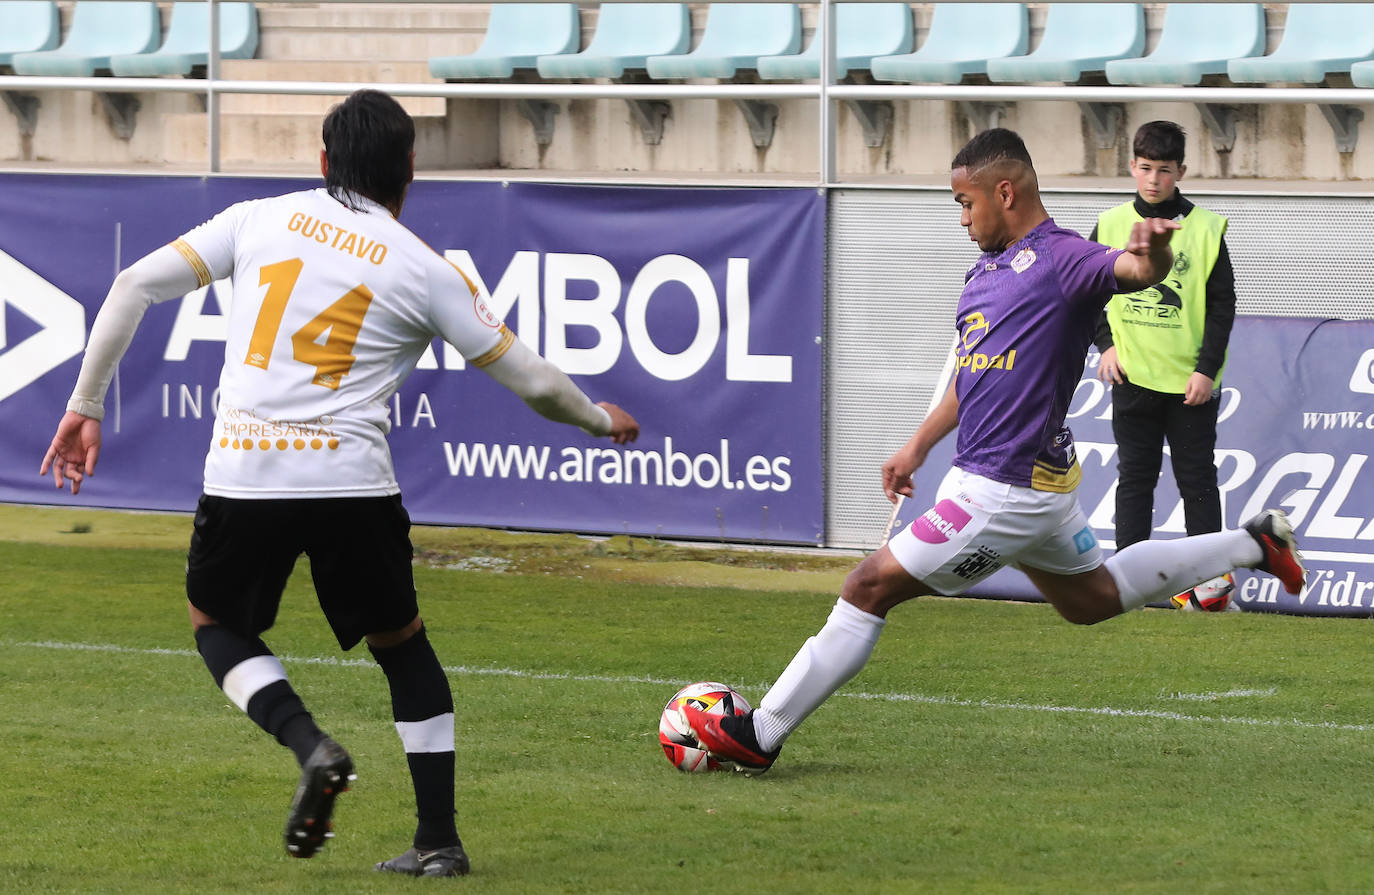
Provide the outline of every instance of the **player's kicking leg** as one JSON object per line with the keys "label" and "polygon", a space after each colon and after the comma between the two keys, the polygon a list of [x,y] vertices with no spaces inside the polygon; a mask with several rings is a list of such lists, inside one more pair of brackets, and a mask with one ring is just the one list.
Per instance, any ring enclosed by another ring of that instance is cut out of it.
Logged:
{"label": "player's kicking leg", "polygon": [[1250,520],[1240,529],[1171,540],[1146,540],[1130,545],[1090,572],[1071,575],[1054,574],[1027,564],[1021,568],[1043,594],[1069,622],[1091,624],[1151,603],[1167,600],[1170,596],[1236,568],[1252,568],[1275,575],[1289,593],[1298,594],[1304,585],[1305,572],[1291,524],[1283,510],[1267,509]]}

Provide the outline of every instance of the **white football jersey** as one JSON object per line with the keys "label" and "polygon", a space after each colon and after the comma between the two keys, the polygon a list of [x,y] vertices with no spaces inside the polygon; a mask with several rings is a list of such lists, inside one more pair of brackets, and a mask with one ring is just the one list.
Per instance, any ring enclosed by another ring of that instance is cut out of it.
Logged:
{"label": "white football jersey", "polygon": [[389,495],[399,492],[385,435],[390,427],[389,401],[436,335],[454,345],[469,362],[480,367],[501,357],[515,339],[468,279],[376,203],[358,197],[362,211],[352,211],[321,188],[235,204],[172,243],[194,269],[202,286],[232,276],[233,287],[215,427],[206,461],[204,487],[207,494],[241,498],[291,498]]}

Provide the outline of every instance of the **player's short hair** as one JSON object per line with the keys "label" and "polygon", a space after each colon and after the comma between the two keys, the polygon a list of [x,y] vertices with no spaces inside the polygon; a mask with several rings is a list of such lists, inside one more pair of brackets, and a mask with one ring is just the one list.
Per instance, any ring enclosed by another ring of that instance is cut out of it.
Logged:
{"label": "player's short hair", "polygon": [[955,156],[950,169],[967,168],[971,176],[979,170],[997,162],[1019,162],[1033,169],[1032,159],[1022,139],[1015,132],[1005,128],[994,128],[977,133]]}
{"label": "player's short hair", "polygon": [[1166,120],[1154,120],[1141,125],[1134,135],[1132,147],[1133,157],[1157,161],[1172,161],[1182,165],[1184,160],[1186,139],[1184,130],[1177,123]]}
{"label": "player's short hair", "polygon": [[327,161],[326,188],[331,196],[350,207],[355,207],[349,194],[361,195],[386,206],[401,202],[412,177],[410,156],[414,146],[415,130],[412,118],[393,97],[379,90],[363,89],[355,92],[330,110],[323,122],[323,139]]}

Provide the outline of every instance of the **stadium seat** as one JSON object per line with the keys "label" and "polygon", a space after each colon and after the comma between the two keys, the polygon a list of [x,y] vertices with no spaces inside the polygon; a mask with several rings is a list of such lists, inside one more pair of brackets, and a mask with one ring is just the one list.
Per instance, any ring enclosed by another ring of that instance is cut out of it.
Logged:
{"label": "stadium seat", "polygon": [[1350,72],[1353,84],[1358,87],[1374,87],[1374,61],[1365,61],[1352,64]]}
{"label": "stadium seat", "polygon": [[875,79],[889,81],[954,84],[960,82],[964,75],[985,73],[989,59],[1025,54],[1028,42],[1028,26],[1026,5],[1018,3],[936,3],[929,31],[921,47],[913,53],[878,57],[872,61],[871,70]]}
{"label": "stadium seat", "polygon": [[1374,3],[1289,3],[1283,35],[1279,45],[1271,55],[1248,58],[1234,58],[1228,63],[1227,72],[1231,80],[1238,83],[1321,83],[1327,74],[1349,72],[1354,63],[1374,58]]}
{"label": "stadium seat", "polygon": [[687,54],[650,56],[645,67],[650,77],[657,79],[731,78],[741,69],[755,69],[760,56],[797,53],[801,47],[800,8],[794,4],[772,3],[731,3],[710,5],[704,31],[699,45]]}
{"label": "stadium seat", "polygon": [[[911,7],[902,3],[841,3],[836,6],[835,62],[831,70],[836,79],[842,78],[851,70],[868,70],[874,57],[909,53],[915,43]],[[814,38],[804,53],[761,57],[756,64],[761,79],[814,79],[820,77],[820,41]]]}
{"label": "stadium seat", "polygon": [[1150,54],[1140,59],[1121,59],[1107,62],[1105,70],[1108,82],[1115,85],[1190,86],[1199,85],[1203,76],[1225,74],[1229,60],[1262,53],[1265,46],[1265,21],[1263,7],[1258,3],[1174,3],[1167,6],[1158,44]]}
{"label": "stadium seat", "polygon": [[578,7],[575,3],[493,3],[485,35],[479,48],[471,54],[430,58],[429,68],[433,77],[455,80],[511,77],[517,69],[533,70],[540,56],[576,53],[580,45],[580,21]]}
{"label": "stadium seat", "polygon": [[[208,4],[195,0],[179,0],[172,5],[170,22],[162,47],[151,53],[112,55],[109,67],[115,76],[148,77],[170,75],[190,75],[194,67],[207,65],[209,56]],[[220,56],[227,59],[245,59],[254,57],[258,43],[258,26],[256,5],[245,2],[218,3]]]}
{"label": "stadium seat", "polygon": [[1086,72],[1101,72],[1109,60],[1141,56],[1145,45],[1145,26],[1143,5],[1136,3],[1054,3],[1049,6],[1042,39],[1037,48],[1028,55],[988,60],[987,75],[991,81],[1018,83],[1054,81],[1075,82]]}
{"label": "stadium seat", "polygon": [[78,0],[75,6],[69,31],[66,38],[59,47],[46,51],[14,54],[10,63],[17,74],[37,76],[89,76],[99,69],[108,69],[111,56],[132,53],[145,53],[157,48],[161,34],[161,21],[156,3],[139,0],[128,2],[121,0]]}
{"label": "stadium seat", "polygon": [[644,69],[650,56],[685,53],[690,48],[691,30],[689,11],[685,4],[667,3],[610,3],[601,5],[594,36],[585,50],[575,53],[540,56],[536,61],[536,71],[544,78],[620,78],[627,70]]}
{"label": "stadium seat", "polygon": [[49,0],[0,0],[0,65],[9,65],[12,57],[17,53],[51,50],[58,46],[60,38],[60,19],[57,5]]}

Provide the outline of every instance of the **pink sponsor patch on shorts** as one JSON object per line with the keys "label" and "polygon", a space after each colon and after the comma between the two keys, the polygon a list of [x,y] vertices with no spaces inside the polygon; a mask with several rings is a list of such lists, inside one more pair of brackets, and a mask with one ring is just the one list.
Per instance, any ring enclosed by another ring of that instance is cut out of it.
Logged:
{"label": "pink sponsor patch on shorts", "polygon": [[919,540],[933,544],[944,543],[960,531],[970,521],[971,516],[951,499],[944,499],[912,523],[911,531]]}

